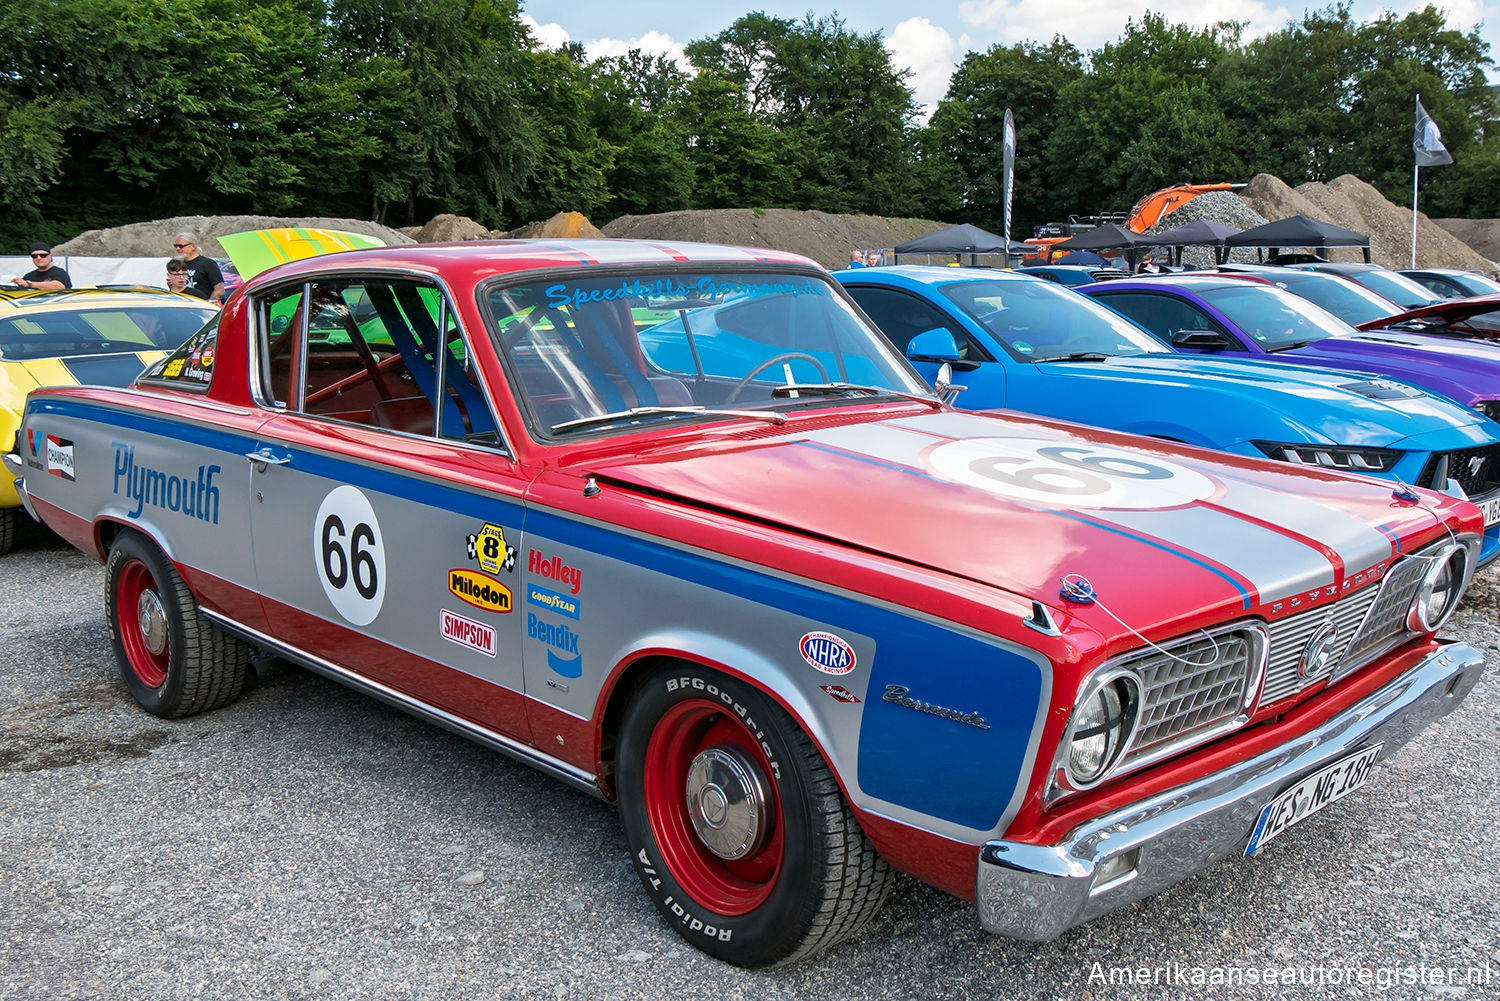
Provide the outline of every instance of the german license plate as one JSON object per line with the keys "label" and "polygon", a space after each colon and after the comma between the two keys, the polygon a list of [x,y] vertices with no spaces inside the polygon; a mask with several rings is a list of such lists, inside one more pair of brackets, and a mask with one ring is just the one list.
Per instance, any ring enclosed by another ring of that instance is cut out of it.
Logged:
{"label": "german license plate", "polygon": [[1383,744],[1377,744],[1347,756],[1319,770],[1280,794],[1263,809],[1245,851],[1246,855],[1254,854],[1276,836],[1363,785],[1380,753]]}
{"label": "german license plate", "polygon": [[1488,527],[1500,521],[1500,498],[1495,498],[1484,502],[1480,505],[1483,513],[1485,526]]}

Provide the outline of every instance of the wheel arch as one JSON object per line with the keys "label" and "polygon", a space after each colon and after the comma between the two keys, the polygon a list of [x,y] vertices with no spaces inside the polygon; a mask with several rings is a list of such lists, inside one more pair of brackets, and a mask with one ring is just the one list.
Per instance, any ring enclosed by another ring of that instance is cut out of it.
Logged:
{"label": "wheel arch", "polygon": [[97,556],[102,560],[107,559],[109,553],[116,540],[123,534],[130,532],[140,535],[156,547],[170,560],[176,562],[172,548],[159,533],[154,530],[154,526],[106,513],[96,518],[93,524],[93,542]]}

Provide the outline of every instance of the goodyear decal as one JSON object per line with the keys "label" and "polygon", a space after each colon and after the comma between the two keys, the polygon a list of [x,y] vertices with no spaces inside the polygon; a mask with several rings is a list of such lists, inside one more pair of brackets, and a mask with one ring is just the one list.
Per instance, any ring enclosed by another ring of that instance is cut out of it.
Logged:
{"label": "goodyear decal", "polygon": [[570,595],[566,595],[532,584],[527,587],[527,599],[528,603],[574,619],[579,619],[579,599]]}
{"label": "goodyear decal", "polygon": [[508,587],[499,581],[478,572],[461,568],[449,570],[448,587],[452,594],[474,607],[491,612],[509,613],[512,606],[512,595]]}

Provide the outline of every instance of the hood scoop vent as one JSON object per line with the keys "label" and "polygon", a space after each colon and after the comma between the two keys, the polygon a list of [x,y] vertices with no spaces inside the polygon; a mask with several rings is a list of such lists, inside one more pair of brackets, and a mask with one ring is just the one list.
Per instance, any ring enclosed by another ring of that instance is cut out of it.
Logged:
{"label": "hood scoop vent", "polygon": [[1358,394],[1374,400],[1392,400],[1418,398],[1424,396],[1423,392],[1413,387],[1385,380],[1374,379],[1365,381],[1344,384],[1339,386],[1340,389]]}

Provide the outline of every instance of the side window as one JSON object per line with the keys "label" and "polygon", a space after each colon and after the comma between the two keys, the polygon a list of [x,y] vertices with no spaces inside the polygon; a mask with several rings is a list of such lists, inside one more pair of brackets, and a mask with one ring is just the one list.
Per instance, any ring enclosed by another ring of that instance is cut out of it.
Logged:
{"label": "side window", "polygon": [[935,328],[945,329],[952,333],[959,349],[960,359],[989,360],[989,355],[954,321],[938,308],[914,295],[894,289],[866,287],[850,287],[846,289],[898,351],[904,355],[911,339],[916,335]]}
{"label": "side window", "polygon": [[[1190,303],[1170,296],[1156,294],[1121,293],[1097,297],[1099,301],[1132,320],[1169,345],[1174,334],[1182,330],[1222,330],[1221,326],[1205,313]],[[1234,341],[1232,350],[1243,350],[1242,346]]]}
{"label": "side window", "polygon": [[473,367],[453,310],[437,287],[408,281],[338,279],[281,289],[255,303],[260,337],[262,394],[270,401],[294,411],[394,431],[491,445],[500,443],[497,425]]}
{"label": "side window", "polygon": [[173,353],[152,364],[142,375],[141,379],[171,383],[189,388],[206,389],[211,380],[219,319],[217,313],[210,321],[178,347]]}

